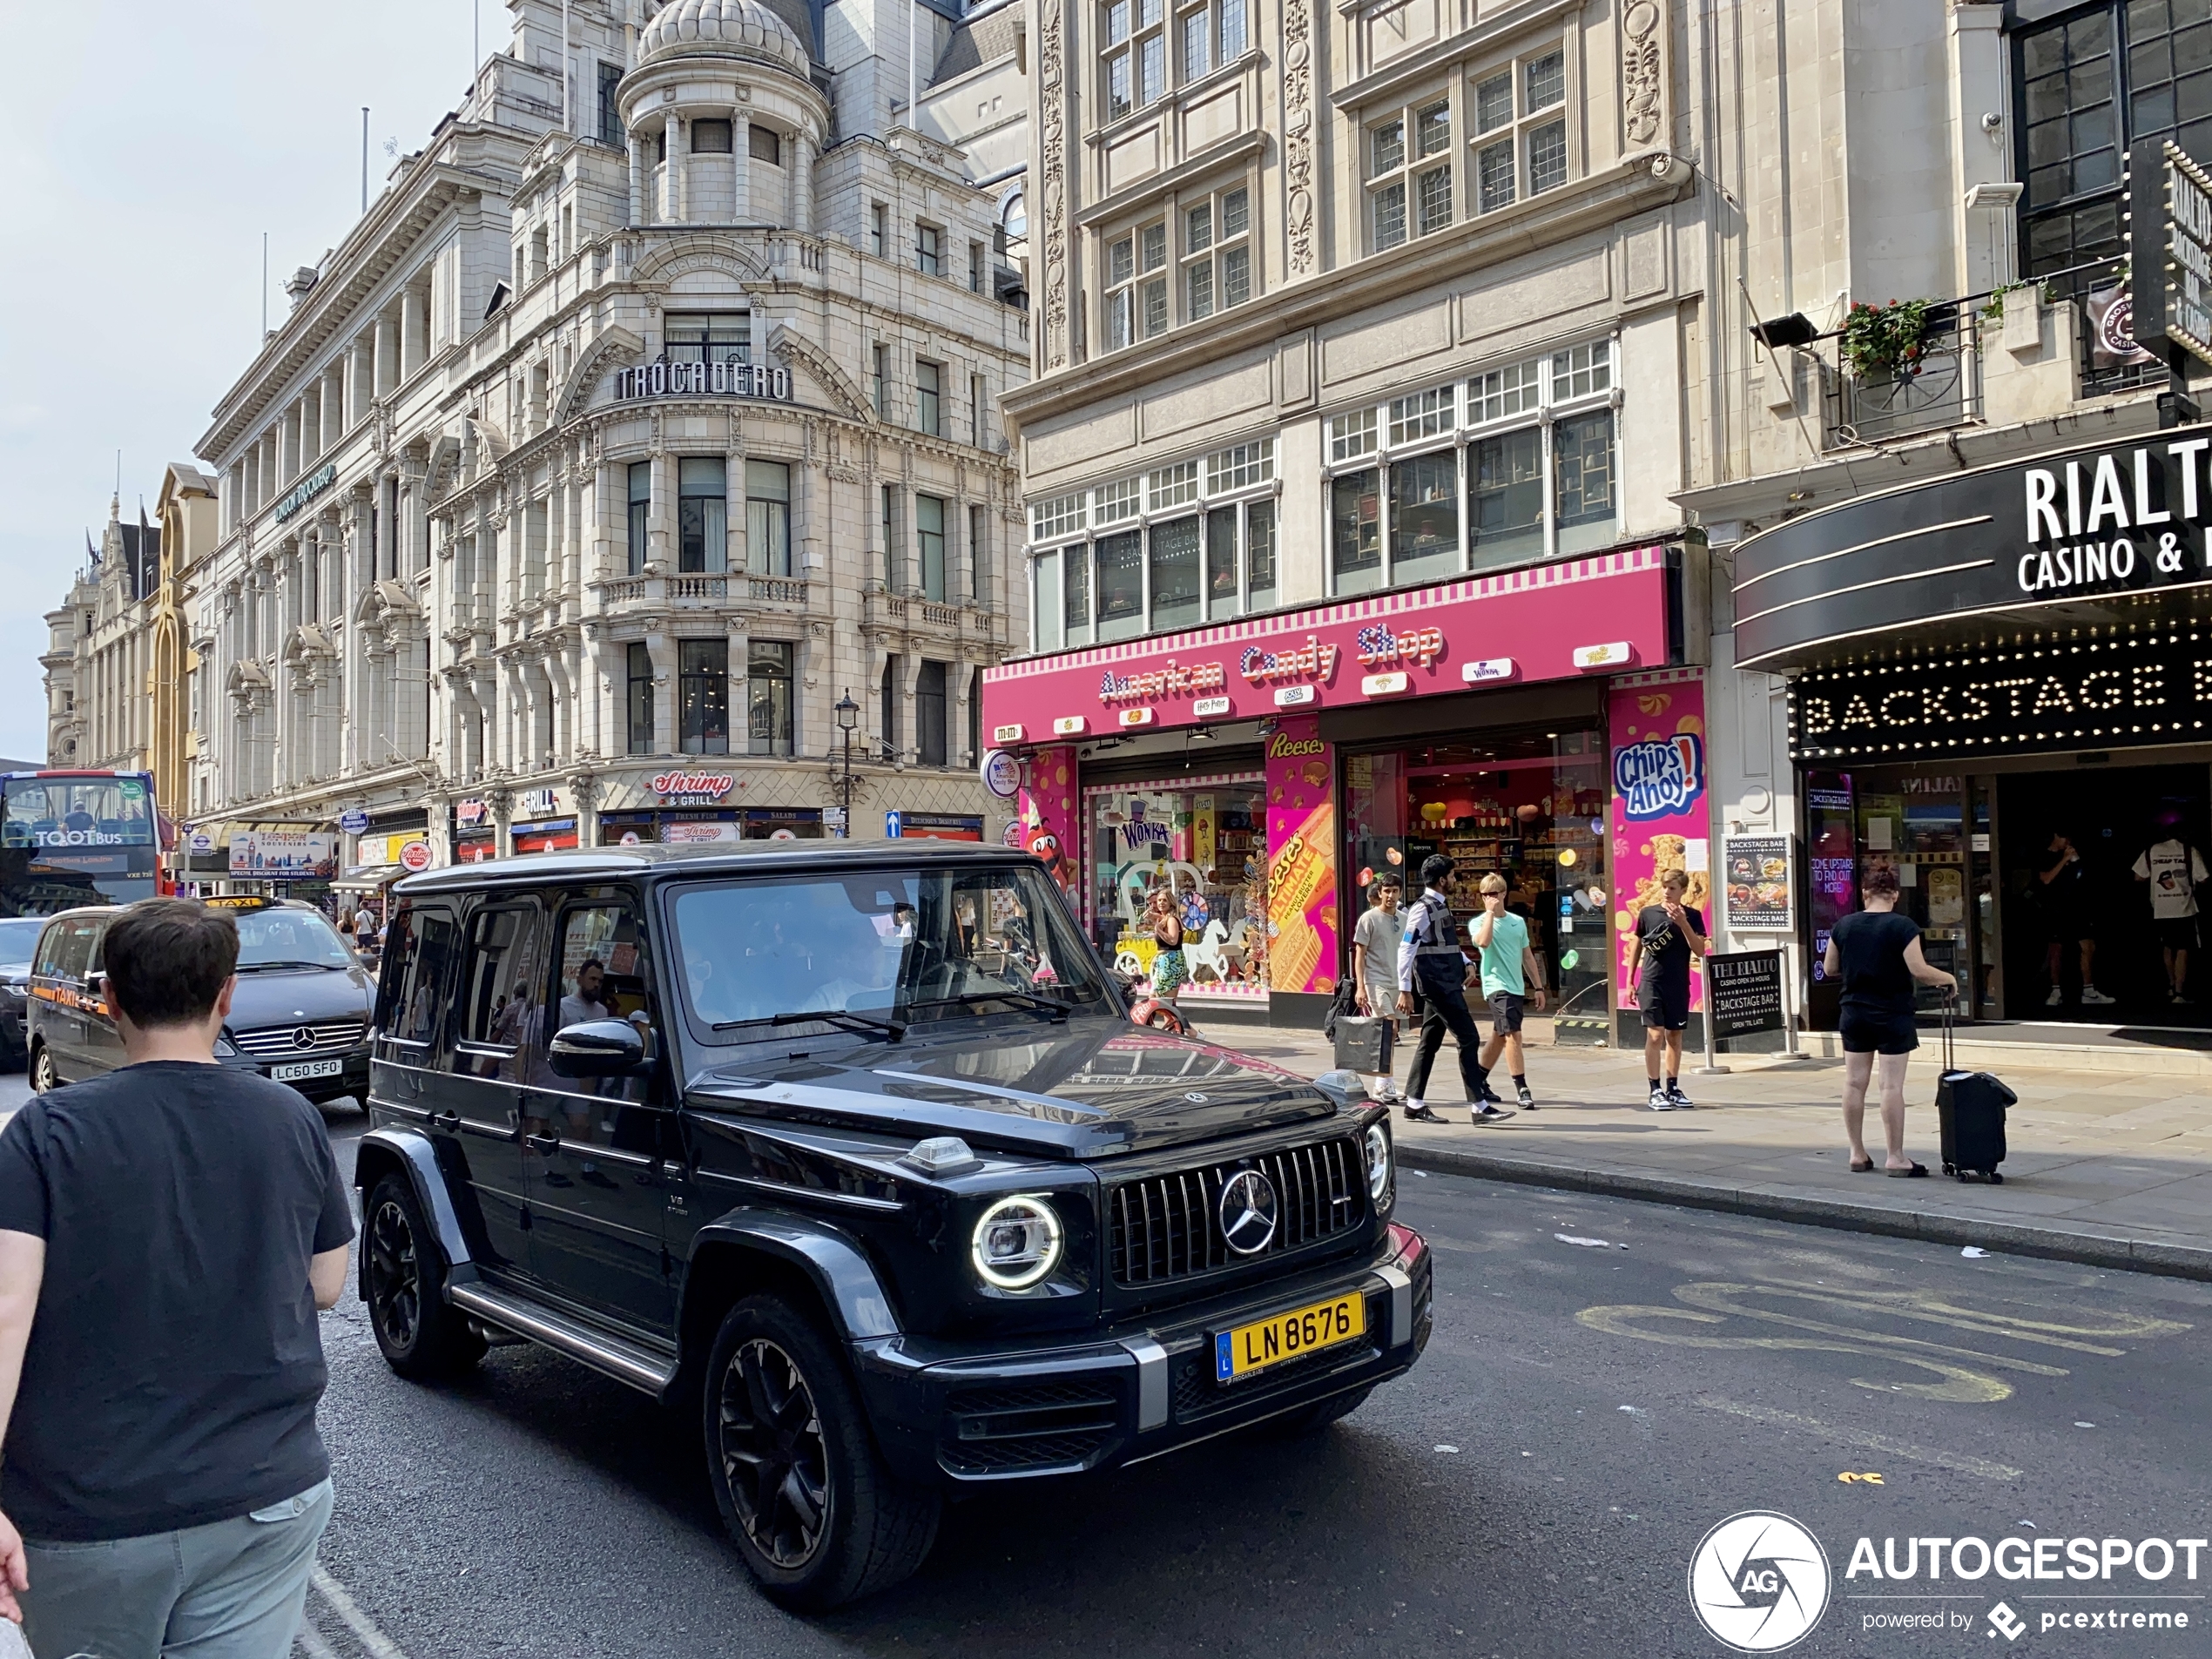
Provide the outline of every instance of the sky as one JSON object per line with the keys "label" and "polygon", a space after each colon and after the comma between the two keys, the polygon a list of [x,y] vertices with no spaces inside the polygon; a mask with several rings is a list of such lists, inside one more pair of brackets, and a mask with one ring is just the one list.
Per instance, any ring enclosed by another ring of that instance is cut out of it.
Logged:
{"label": "sky", "polygon": [[259,349],[263,232],[268,233],[268,317],[276,324],[287,311],[283,278],[337,245],[360,216],[362,105],[369,106],[372,200],[391,164],[388,138],[402,156],[420,147],[440,117],[461,103],[473,75],[472,23],[478,17],[486,56],[505,45],[509,21],[501,0],[70,0],[64,4],[7,6],[12,74],[0,105],[0,758],[44,758],[44,612],[57,605],[107,518],[121,451],[123,516],[133,523],[141,496],[151,516],[166,463],[190,460],[216,404]]}

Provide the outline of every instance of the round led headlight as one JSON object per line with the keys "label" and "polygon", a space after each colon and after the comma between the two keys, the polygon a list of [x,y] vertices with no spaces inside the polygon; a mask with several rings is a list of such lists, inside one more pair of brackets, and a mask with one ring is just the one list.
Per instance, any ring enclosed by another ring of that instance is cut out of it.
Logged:
{"label": "round led headlight", "polygon": [[1042,1197],[1014,1197],[995,1201],[980,1217],[973,1236],[971,1258],[979,1277],[988,1285],[1003,1290],[1022,1290],[1039,1283],[1051,1272],[1062,1257],[1062,1231],[1055,1211]]}
{"label": "round led headlight", "polygon": [[1370,1126],[1366,1134],[1366,1152],[1371,1198],[1379,1205],[1390,1185],[1392,1169],[1391,1144],[1386,1130],[1379,1123]]}

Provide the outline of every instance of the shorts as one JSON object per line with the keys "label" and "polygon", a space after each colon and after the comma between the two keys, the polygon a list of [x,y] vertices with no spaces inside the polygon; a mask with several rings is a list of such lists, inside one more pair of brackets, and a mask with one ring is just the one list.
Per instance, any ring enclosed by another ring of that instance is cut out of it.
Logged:
{"label": "shorts", "polygon": [[1689,988],[1686,981],[1679,986],[1658,984],[1647,981],[1639,992],[1638,1006],[1644,1028],[1654,1030],[1681,1031],[1687,1027],[1689,1014]]}
{"label": "shorts", "polygon": [[1525,995],[1501,991],[1489,995],[1487,1000],[1493,1014],[1493,1035],[1501,1037],[1521,1032],[1526,999]]}
{"label": "shorts", "polygon": [[1900,1055],[1911,1053],[1919,1047],[1915,1016],[1910,1013],[1862,1009],[1846,1007],[1841,1010],[1838,1025],[1841,1045],[1845,1053],[1877,1053],[1886,1055]]}
{"label": "shorts", "polygon": [[1154,996],[1170,996],[1189,980],[1183,949],[1161,949],[1155,956],[1150,976]]}
{"label": "shorts", "polygon": [[2154,919],[2154,926],[2160,943],[2164,948],[2176,950],[2197,949],[2199,944],[2197,918],[2193,916],[2174,918]]}
{"label": "shorts", "polygon": [[2059,944],[2094,940],[2096,935],[2093,921],[2087,914],[2077,911],[2064,911],[2048,914],[2046,924],[2047,942]]}

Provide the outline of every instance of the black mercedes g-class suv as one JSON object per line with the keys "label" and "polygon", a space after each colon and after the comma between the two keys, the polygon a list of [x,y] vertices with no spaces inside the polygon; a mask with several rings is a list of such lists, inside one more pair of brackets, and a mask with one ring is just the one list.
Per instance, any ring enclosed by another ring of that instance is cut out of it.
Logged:
{"label": "black mercedes g-class suv", "polygon": [[554,853],[417,875],[398,884],[374,1034],[370,1114],[355,1176],[364,1193],[361,1291],[388,1363],[408,1378],[448,1376],[517,1336],[550,1346],[698,1417],[711,1483],[735,1547],[769,1595],[819,1608],[896,1582],[927,1554],[943,1498],[1004,1481],[1129,1464],[1251,1425],[1318,1430],[1413,1365],[1432,1324],[1431,1259],[1421,1237],[1396,1223],[1389,1118],[1345,1073],[1312,1082],[1211,1043],[1138,1028],[1042,865],[1023,853],[945,842],[826,842]]}

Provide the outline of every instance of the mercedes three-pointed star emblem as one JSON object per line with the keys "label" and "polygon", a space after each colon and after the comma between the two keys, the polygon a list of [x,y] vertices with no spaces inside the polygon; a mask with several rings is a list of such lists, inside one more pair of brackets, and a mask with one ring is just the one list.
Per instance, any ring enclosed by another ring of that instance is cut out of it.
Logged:
{"label": "mercedes three-pointed star emblem", "polygon": [[1265,1249],[1274,1238],[1278,1224],[1278,1198],[1271,1180],[1259,1170],[1246,1169],[1231,1177],[1224,1186],[1218,1207],[1219,1224],[1228,1248],[1242,1256],[1254,1256]]}

